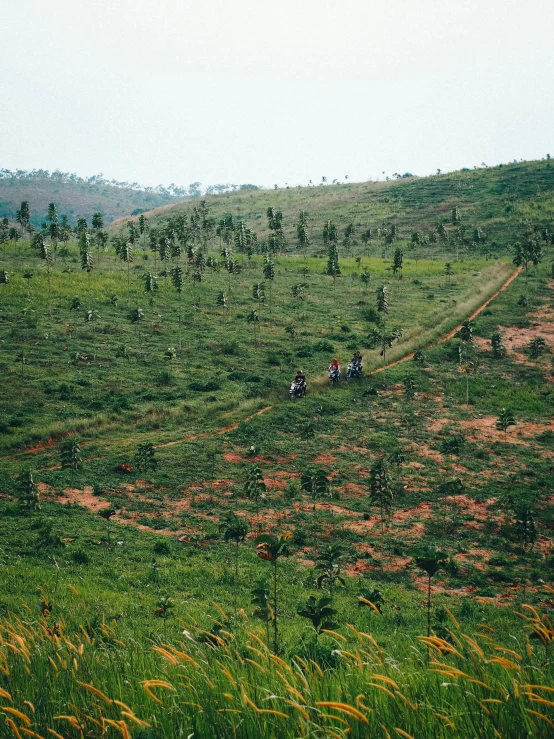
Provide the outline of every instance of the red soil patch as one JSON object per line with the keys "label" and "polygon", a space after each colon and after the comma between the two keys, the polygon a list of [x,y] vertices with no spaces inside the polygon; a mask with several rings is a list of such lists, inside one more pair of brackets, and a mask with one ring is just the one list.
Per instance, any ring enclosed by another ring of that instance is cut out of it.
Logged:
{"label": "red soil patch", "polygon": [[368,495],[368,489],[362,485],[349,482],[347,482],[344,486],[338,487],[337,490],[342,493],[347,493],[355,497],[362,497]]}
{"label": "red soil patch", "polygon": [[447,501],[456,505],[465,513],[469,513],[477,520],[484,521],[489,517],[488,508],[499,499],[495,497],[492,497],[483,502],[478,501],[471,498],[465,494],[443,497],[442,501]]}
{"label": "red soil patch", "polygon": [[432,504],[427,502],[419,504],[415,507],[396,511],[392,518],[393,523],[402,523],[409,519],[415,518],[416,519],[429,519],[432,515]]}
{"label": "red soil patch", "polygon": [[318,464],[336,464],[337,459],[329,453],[322,453],[314,458],[314,462]]}
{"label": "red soil patch", "polygon": [[440,418],[432,421],[428,423],[426,427],[428,431],[433,431],[437,432],[442,430],[444,426],[445,426],[452,422],[452,420],[448,418]]}
{"label": "red soil patch", "polygon": [[503,432],[496,429],[497,416],[487,416],[479,419],[474,419],[467,421],[462,421],[458,424],[463,428],[471,432],[467,437],[469,440],[486,441],[488,442],[493,441],[503,442],[527,446],[527,442],[522,439],[526,438],[531,438],[545,431],[549,430],[554,432],[554,422],[546,424],[517,421],[516,425],[510,428],[505,436]]}
{"label": "red soil patch", "polygon": [[240,463],[244,461],[242,457],[238,454],[233,452],[226,452],[222,455],[223,459],[227,462],[236,463]]}
{"label": "red soil patch", "polygon": [[94,512],[106,507],[106,502],[99,497],[92,495],[93,490],[92,486],[86,486],[82,489],[70,488],[63,489],[63,493],[67,503],[75,503],[85,507]]}
{"label": "red soil patch", "polygon": [[432,449],[426,444],[415,445],[415,452],[417,456],[419,456],[431,459],[438,464],[444,464],[444,459],[442,454],[436,450]]}

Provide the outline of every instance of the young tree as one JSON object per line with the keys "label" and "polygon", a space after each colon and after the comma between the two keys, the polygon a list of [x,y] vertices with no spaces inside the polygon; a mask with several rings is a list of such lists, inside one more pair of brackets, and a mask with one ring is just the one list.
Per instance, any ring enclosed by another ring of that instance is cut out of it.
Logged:
{"label": "young tree", "polygon": [[329,480],[324,469],[313,469],[309,468],[302,473],[301,480],[301,489],[308,493],[311,497],[313,504],[313,510],[315,513],[316,507],[316,500],[321,497],[327,494],[329,490]]}
{"label": "young tree", "polygon": [[170,276],[172,284],[178,294],[179,312],[178,320],[179,330],[179,348],[182,348],[182,325],[181,321],[182,313],[182,300],[183,278],[183,273],[180,266],[176,265],[170,269]]}
{"label": "young tree", "polygon": [[370,469],[369,481],[370,503],[379,507],[381,519],[381,528],[382,534],[384,537],[385,515],[390,516],[393,503],[393,492],[389,483],[386,467],[384,459],[382,457],[373,463]]}
{"label": "young tree", "polygon": [[445,265],[444,272],[447,277],[448,275],[448,282],[450,288],[451,286],[451,278],[453,273],[452,264],[448,261]]}
{"label": "young tree", "polygon": [[353,239],[355,235],[355,228],[353,222],[347,225],[344,231],[344,238],[342,244],[346,250],[350,249]]}
{"label": "young tree", "polygon": [[16,219],[21,227],[21,236],[24,237],[28,230],[30,222],[30,209],[28,201],[22,201],[20,207],[17,212]]}
{"label": "young tree", "polygon": [[275,278],[275,264],[273,260],[266,254],[263,270],[263,274],[265,279],[269,281],[269,308],[271,314],[272,308],[272,285]]}
{"label": "young tree", "polygon": [[268,226],[270,230],[270,236],[268,242],[270,251],[273,253],[279,253],[286,248],[286,241],[283,229],[283,216],[282,212],[271,207],[267,208],[267,216]]}
{"label": "young tree", "polygon": [[88,278],[88,282],[89,304],[91,300],[91,296],[90,275],[93,268],[93,256],[90,243],[90,237],[87,232],[83,232],[79,238],[81,269],[86,270]]}
{"label": "young tree", "polygon": [[130,292],[130,266],[133,261],[133,243],[129,240],[122,247],[119,252],[119,256],[122,261],[127,264],[128,292]]}
{"label": "young tree", "polygon": [[40,510],[40,492],[38,486],[34,483],[32,471],[28,470],[20,476],[19,483],[19,488],[20,492],[18,500],[20,507],[27,513],[34,511]]}
{"label": "young tree", "polygon": [[505,357],[507,353],[503,338],[501,333],[497,332],[491,336],[491,345],[493,357],[496,359],[501,359]]}
{"label": "young tree", "polygon": [[472,344],[473,340],[473,335],[474,325],[472,321],[468,319],[462,323],[460,330],[457,332],[456,336],[462,340],[466,345]]}
{"label": "young tree", "polygon": [[308,216],[307,211],[300,211],[298,221],[296,226],[297,230],[298,248],[303,251],[305,255],[307,247],[311,244],[310,240],[307,227],[308,227]]}
{"label": "young tree", "polygon": [[251,592],[252,598],[251,602],[255,607],[253,615],[261,620],[265,623],[266,633],[266,640],[268,648],[270,644],[269,627],[270,621],[272,621],[274,616],[270,601],[271,597],[270,586],[265,578],[261,578],[255,582]]}
{"label": "young tree", "polygon": [[278,652],[278,596],[277,590],[278,582],[278,560],[289,555],[289,549],[288,542],[292,536],[288,531],[279,537],[267,534],[264,534],[257,537],[256,542],[257,556],[264,560],[271,562],[273,566],[273,630],[274,634],[273,641],[273,650],[276,655]]}
{"label": "young tree", "polygon": [[513,264],[519,267],[524,267],[525,271],[525,299],[528,300],[528,269],[530,262],[537,266],[542,260],[543,254],[540,242],[532,235],[528,234],[522,243],[518,242],[514,245],[514,251]]}
{"label": "young tree", "polygon": [[149,224],[148,219],[143,215],[145,214],[140,214],[138,224],[139,222],[139,232],[143,239],[143,246],[145,246],[146,238],[149,231]]}
{"label": "young tree", "polygon": [[[420,547],[412,549],[408,554],[413,557],[413,564],[425,572],[428,578],[427,613],[427,637],[429,638],[431,634],[431,579],[438,571],[446,566],[448,558],[447,553],[439,550],[434,546]],[[428,648],[428,656],[429,654],[429,646]]]}
{"label": "young tree", "polygon": [[502,408],[499,414],[496,424],[496,428],[504,433],[504,438],[506,443],[507,430],[512,426],[516,424],[515,418],[511,411],[507,410],[506,408]]}
{"label": "young tree", "polygon": [[257,345],[258,341],[256,331],[259,326],[259,316],[256,310],[251,310],[247,316],[247,322],[251,323],[254,328],[254,332],[255,342]]}
{"label": "young tree", "polygon": [[361,279],[362,283],[364,286],[364,290],[367,294],[367,292],[371,278],[371,276],[366,266],[364,268],[361,275]]}
{"label": "young tree", "polygon": [[343,548],[338,544],[327,544],[321,551],[317,559],[315,570],[321,572],[317,579],[317,588],[321,589],[326,582],[329,592],[331,607],[333,605],[335,585],[339,584],[346,588],[346,584],[341,574],[340,564],[344,554]]}
{"label": "young tree", "polygon": [[310,620],[314,629],[317,639],[323,630],[330,630],[335,629],[338,625],[331,619],[336,615],[336,611],[332,606],[332,598],[323,597],[318,600],[312,594],[305,602],[298,604],[297,609],[298,615]]}
{"label": "young tree", "polygon": [[104,519],[107,523],[107,531],[108,547],[111,547],[110,524],[110,519],[116,514],[116,510],[112,506],[102,509],[98,512],[99,516]]}
{"label": "young tree", "polygon": [[220,528],[223,532],[224,540],[228,542],[233,542],[235,546],[235,554],[234,558],[235,562],[234,575],[234,616],[236,622],[237,616],[237,598],[239,574],[238,562],[239,550],[239,545],[244,542],[249,530],[246,522],[240,518],[233,512],[228,512],[222,519],[220,523]]}
{"label": "young tree", "polygon": [[546,343],[543,337],[537,336],[532,339],[528,346],[530,356],[533,360],[537,360],[546,350]]}
{"label": "young tree", "polygon": [[394,276],[398,275],[399,279],[403,278],[402,277],[403,261],[403,252],[398,246],[395,250],[393,260],[392,269]]}
{"label": "young tree", "polygon": [[252,292],[252,298],[258,302],[258,314],[262,313],[261,312],[261,305],[265,303],[266,298],[265,293],[265,284],[262,282],[258,282],[253,285]]}
{"label": "young tree", "polygon": [[46,267],[47,271],[48,291],[48,306],[50,312],[50,306],[51,284],[50,280],[51,276],[51,271],[53,262],[52,253],[50,247],[46,245],[42,240],[40,248],[40,257],[44,260]]}
{"label": "young tree", "polygon": [[256,508],[256,518],[258,518],[259,512],[259,502],[265,498],[265,494],[267,489],[263,477],[261,467],[252,465],[247,472],[244,490],[245,496],[254,501]]}
{"label": "young tree", "polygon": [[328,259],[326,268],[325,273],[333,278],[333,283],[334,293],[336,290],[336,278],[341,275],[341,267],[340,269],[338,250],[335,242],[330,242],[329,244]]}
{"label": "young tree", "polygon": [[146,272],[142,278],[145,292],[150,296],[149,302],[151,307],[153,306],[153,296],[154,292],[158,289],[157,278],[150,272]]}
{"label": "young tree", "polygon": [[[379,326],[372,329],[368,336],[370,348],[381,348],[380,354],[383,358],[383,375],[384,381],[386,384],[386,350],[392,348],[394,341],[400,341],[403,333],[403,329],[399,327],[394,328],[390,331],[386,331],[384,312]],[[388,312],[388,303],[387,310]]]}
{"label": "young tree", "polygon": [[328,220],[324,223],[323,234],[323,241],[325,246],[329,246],[333,244],[337,245],[338,241],[338,234],[336,225],[332,221]]}
{"label": "young tree", "polygon": [[70,440],[63,445],[61,449],[61,463],[62,469],[70,469],[77,471],[82,465],[81,447],[78,441],[74,440]]}
{"label": "young tree", "polygon": [[414,377],[411,374],[405,377],[403,384],[405,395],[409,400],[413,400],[417,393],[417,389]]}
{"label": "young tree", "polygon": [[143,443],[138,446],[134,458],[134,464],[138,471],[142,473],[145,473],[156,470],[159,464],[157,459],[156,459],[154,447],[151,443]]}
{"label": "young tree", "polygon": [[95,212],[92,217],[91,224],[93,229],[97,233],[104,228],[104,224],[103,215],[99,212]]}
{"label": "young tree", "polygon": [[166,595],[161,597],[158,602],[154,614],[155,616],[162,619],[163,621],[164,641],[167,641],[167,620],[170,615],[169,611],[173,608],[174,604],[173,599]]}

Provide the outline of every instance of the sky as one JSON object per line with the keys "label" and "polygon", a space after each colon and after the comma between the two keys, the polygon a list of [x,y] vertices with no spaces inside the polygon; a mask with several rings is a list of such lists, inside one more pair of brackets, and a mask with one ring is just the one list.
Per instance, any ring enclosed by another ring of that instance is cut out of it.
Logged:
{"label": "sky", "polygon": [[396,172],[426,175],[435,172],[554,155],[554,54],[552,50],[553,2],[544,0],[260,0],[2,0],[0,56],[0,168],[61,170],[151,185],[174,183],[292,185],[330,181],[381,179]]}

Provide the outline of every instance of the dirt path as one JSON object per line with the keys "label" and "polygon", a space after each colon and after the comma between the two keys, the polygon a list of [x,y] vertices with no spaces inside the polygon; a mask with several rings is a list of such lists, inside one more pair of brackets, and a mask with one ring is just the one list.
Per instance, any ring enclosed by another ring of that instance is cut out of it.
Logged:
{"label": "dirt path", "polygon": [[[464,320],[470,321],[474,319],[483,311],[488,307],[491,302],[501,294],[516,278],[521,272],[524,267],[519,267],[494,294],[490,297],[469,316]],[[428,349],[437,344],[445,343],[455,337],[462,327],[463,324],[458,324],[457,326],[434,342],[433,342],[423,348]],[[372,371],[367,375],[373,375],[384,371],[384,369],[388,369],[413,359],[414,354],[413,352],[389,364],[387,364],[385,368],[381,367]]]}
{"label": "dirt path", "polygon": [[[246,423],[258,416],[271,410],[273,406],[269,405],[246,417],[241,421],[219,429],[190,435],[176,440],[155,445],[155,449],[172,446],[202,438],[207,438],[225,434],[237,429],[240,423]],[[503,284],[499,289],[482,304],[469,316],[464,320],[473,320],[499,295],[512,283],[521,272],[523,268],[519,267]],[[50,447],[55,443],[50,439],[42,444],[17,452],[13,455],[7,455],[0,458],[17,458],[21,455],[28,454],[35,454]],[[414,353],[412,352],[395,361],[371,371],[366,376],[374,375],[413,359]],[[437,344],[443,343],[453,338],[463,325],[459,323],[457,326],[434,342],[422,348],[428,349]]]}
{"label": "dirt path", "polygon": [[[239,427],[239,423],[234,423],[234,424],[208,432],[204,432],[192,435],[179,439],[155,445],[154,448],[159,448],[171,446],[201,438],[205,438],[225,434],[237,429]],[[258,411],[243,419],[242,423],[246,423],[258,416],[272,409],[274,407],[270,405],[265,407]]]}

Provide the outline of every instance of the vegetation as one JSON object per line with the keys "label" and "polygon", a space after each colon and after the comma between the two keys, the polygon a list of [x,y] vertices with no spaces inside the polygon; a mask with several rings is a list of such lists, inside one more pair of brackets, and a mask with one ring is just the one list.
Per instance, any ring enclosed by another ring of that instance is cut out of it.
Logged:
{"label": "vegetation", "polygon": [[[552,734],[552,673],[553,525],[552,261],[550,168],[542,162],[416,180],[229,194],[190,203],[106,230],[102,212],[66,233],[57,204],[45,209],[47,227],[29,237],[26,207],[0,244],[0,366],[3,372],[0,456],[2,591],[0,598],[0,710],[6,736],[131,736],[137,739],[194,735],[234,737],[361,736],[545,736]],[[364,379],[328,389],[325,369],[334,355],[344,364],[358,348],[364,359]],[[300,367],[307,375],[308,397],[290,402],[287,385]],[[540,259],[513,263],[529,236]]]}

